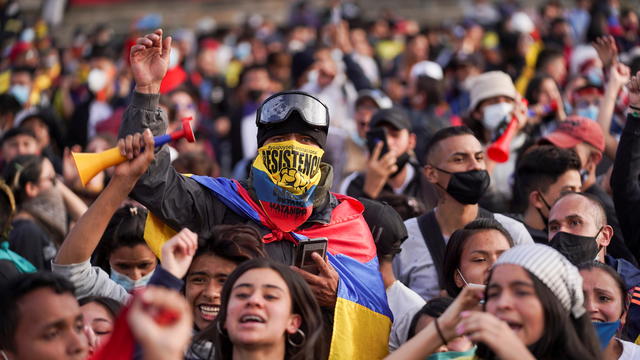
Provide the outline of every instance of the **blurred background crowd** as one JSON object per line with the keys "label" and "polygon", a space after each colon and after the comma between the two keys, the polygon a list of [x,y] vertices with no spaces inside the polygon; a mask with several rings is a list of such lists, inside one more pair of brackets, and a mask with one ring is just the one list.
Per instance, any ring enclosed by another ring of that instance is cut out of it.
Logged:
{"label": "blurred background crowd", "polygon": [[[606,34],[614,35],[622,60],[635,72],[639,67],[637,4],[614,1],[545,1],[534,8],[518,1],[493,2],[477,0],[460,7],[461,20],[446,19],[429,25],[398,15],[389,7],[372,18],[364,17],[365,3],[353,1],[335,2],[292,1],[276,11],[288,13],[283,23],[276,23],[267,15],[248,15],[237,25],[219,25],[209,16],[164,32],[174,38],[170,68],[162,87],[162,103],[173,125],[182,117],[192,116],[198,132],[198,144],[176,147],[177,167],[193,173],[228,176],[245,173],[239,164],[255,155],[253,115],[258,104],[272,93],[283,89],[301,89],[316,94],[329,105],[333,130],[358,142],[363,139],[356,103],[359,90],[380,88],[393,103],[409,109],[414,131],[425,140],[436,128],[465,121],[484,139],[488,140],[468,111],[470,100],[466,79],[486,71],[501,70],[510,75],[519,91],[533,105],[560,104],[558,113],[587,112],[575,100],[574,92],[586,82],[603,87],[606,80],[606,69],[589,43]],[[54,31],[65,24],[50,24],[45,18],[21,11],[20,1],[4,1],[0,22],[3,58],[0,67],[0,133],[16,127],[31,130],[36,137],[35,148],[51,159],[58,174],[63,174],[64,148],[79,148],[92,152],[111,146],[133,86],[128,63],[128,51],[137,37],[163,25],[163,16],[154,13],[135,19],[128,29],[114,28],[108,22],[75,28],[71,39],[59,39]],[[620,133],[624,116],[617,116],[611,124],[611,133]],[[356,164],[339,164],[343,169],[338,178],[359,168]],[[3,163],[9,162],[14,155],[6,148],[2,154]],[[543,113],[533,120],[541,124],[551,117]],[[419,141],[417,154],[426,141]],[[412,67],[427,60],[423,67]]]}
{"label": "blurred background crowd", "polygon": [[[172,165],[181,173],[246,180],[258,150],[256,112],[267,97],[284,90],[300,90],[319,98],[327,107],[331,120],[323,155],[334,171],[322,172],[322,181],[336,193],[387,202],[395,211],[367,221],[370,227],[392,220],[399,231],[376,243],[382,278],[395,319],[389,349],[394,350],[405,340],[408,328],[415,334],[417,320],[410,320],[422,305],[444,293],[456,297],[463,285],[484,283],[491,264],[507,248],[532,242],[553,244],[575,264],[596,260],[611,266],[623,277],[621,300],[633,289],[626,339],[640,342],[640,233],[635,215],[640,189],[637,185],[640,169],[637,122],[627,120],[640,117],[640,83],[631,77],[640,71],[640,3],[636,0],[502,0],[455,0],[448,3],[424,0],[266,0],[262,1],[0,0],[0,195],[7,194],[0,202],[0,281],[7,261],[13,272],[59,271],[89,295],[102,291],[124,303],[130,291],[149,283],[159,259],[143,241],[148,210],[106,184],[118,182],[113,168],[103,170],[84,187],[70,153],[99,152],[115,146],[123,120],[143,108],[155,108],[155,95],[136,94],[129,54],[137,39],[160,28],[172,38],[168,69],[160,87],[159,107],[167,116],[169,133],[181,128],[183,119],[190,119],[197,141],[175,140],[169,146]],[[211,229],[210,249],[201,247],[195,258],[216,254],[209,265],[194,260],[192,271],[200,266],[225,270],[215,284],[218,288],[239,262],[265,255],[258,232],[241,227]],[[471,272],[461,261],[465,239],[477,230],[495,230],[491,238],[502,242],[491,261],[464,260],[482,271]],[[204,330],[218,314],[221,302],[201,301],[197,281],[186,284],[185,293],[195,315],[195,329]],[[587,194],[580,205],[567,205],[570,225],[575,217],[597,213],[581,232],[559,230],[557,208],[581,191]],[[503,140],[512,123],[515,130],[501,146],[507,157],[499,160],[484,150]],[[181,193],[165,180],[168,207],[180,208]],[[93,219],[102,217],[107,231],[92,231]],[[432,215],[432,232],[425,236],[421,220]],[[197,218],[187,205],[181,218]],[[450,156],[435,150],[436,145],[452,151]],[[617,319],[627,318],[628,301]],[[433,250],[428,238],[443,243]],[[145,128],[148,118],[135,118]],[[396,316],[398,309],[412,316]]]}

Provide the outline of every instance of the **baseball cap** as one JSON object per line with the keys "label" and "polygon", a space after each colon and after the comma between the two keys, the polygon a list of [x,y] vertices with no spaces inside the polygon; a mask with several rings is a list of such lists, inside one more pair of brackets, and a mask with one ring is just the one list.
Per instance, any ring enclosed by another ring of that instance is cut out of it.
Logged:
{"label": "baseball cap", "polygon": [[605,147],[605,142],[602,130],[598,124],[592,120],[578,115],[570,115],[565,121],[559,122],[557,127],[554,131],[547,135],[542,139],[547,141],[560,148],[572,148],[582,142],[584,142],[594,147],[600,151],[604,151]]}
{"label": "baseball cap", "polygon": [[382,123],[387,123],[392,126],[398,130],[406,129],[411,131],[411,124],[407,114],[404,110],[396,107],[391,108],[378,110],[372,117],[370,127],[373,128],[379,127]]}
{"label": "baseball cap", "polygon": [[425,60],[426,61],[421,61],[413,65],[410,71],[410,78],[414,79],[420,76],[427,76],[436,80],[443,80],[443,71],[441,66],[437,63],[431,61]]}
{"label": "baseball cap", "polygon": [[358,92],[358,96],[355,103],[356,108],[363,99],[371,99],[376,105],[380,109],[392,108],[393,104],[391,100],[385,93],[380,90],[374,89],[365,89]]}

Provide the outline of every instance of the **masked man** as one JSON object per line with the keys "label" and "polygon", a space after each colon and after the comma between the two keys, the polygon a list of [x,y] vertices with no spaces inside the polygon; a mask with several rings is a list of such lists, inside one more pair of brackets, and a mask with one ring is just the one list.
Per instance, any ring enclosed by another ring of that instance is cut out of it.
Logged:
{"label": "masked man", "polygon": [[[385,355],[391,321],[376,258],[376,250],[367,224],[362,216],[363,206],[355,199],[331,193],[332,171],[330,166],[321,162],[329,126],[329,111],[323,103],[309,94],[294,91],[274,94],[262,103],[256,114],[258,153],[246,181],[195,176],[187,177],[180,175],[171,167],[168,149],[161,147],[153,161],[127,169],[128,175],[136,184],[131,196],[142,203],[163,223],[174,229],[187,227],[203,238],[212,238],[213,225],[245,223],[259,230],[267,253],[273,259],[288,265],[298,264],[297,253],[309,239],[327,238],[327,259],[317,256],[311,257],[318,270],[318,275],[297,269],[313,290],[333,333],[330,356],[334,358],[377,358]],[[132,103],[126,111],[121,129],[119,146],[123,154],[131,159],[139,155],[143,140],[146,147],[154,145],[149,132],[141,133],[146,127],[156,135],[165,133],[165,115],[158,109],[159,87],[168,65],[171,38],[162,39],[162,29],[140,39],[131,51],[132,70],[136,85]],[[374,316],[370,322],[353,322],[353,315],[365,309],[363,316]],[[148,218],[147,229],[158,223],[152,218]],[[150,242],[152,249],[158,249],[157,244]]]}
{"label": "masked man", "polygon": [[632,293],[633,297],[629,307],[625,332],[628,338],[637,341],[640,334],[640,306],[637,295],[640,291],[640,270],[628,261],[607,254],[614,232],[613,228],[608,224],[605,210],[599,199],[592,194],[569,192],[557,199],[549,213],[549,244],[570,260],[575,266],[595,261],[611,266],[621,277],[624,281],[626,290]]}
{"label": "masked man", "polygon": [[439,197],[436,207],[422,216],[404,221],[408,232],[408,238],[402,245],[402,251],[393,259],[393,270],[399,280],[427,300],[438,296],[443,286],[443,275],[442,270],[446,243],[453,232],[478,218],[494,218],[510,233],[516,245],[534,242],[523,225],[517,221],[501,214],[495,214],[479,207],[478,202],[489,187],[490,179],[486,167],[483,148],[471,130],[464,126],[444,128],[435,133],[424,155],[424,167],[422,171],[427,180],[438,189]]}

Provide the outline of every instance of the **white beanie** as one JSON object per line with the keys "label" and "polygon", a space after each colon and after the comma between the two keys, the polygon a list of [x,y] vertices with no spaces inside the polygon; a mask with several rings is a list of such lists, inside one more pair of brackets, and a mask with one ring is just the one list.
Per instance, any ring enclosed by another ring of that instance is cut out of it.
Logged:
{"label": "white beanie", "polygon": [[567,258],[551,247],[543,244],[527,244],[513,247],[502,254],[494,264],[494,268],[503,264],[511,264],[520,266],[530,272],[550,289],[566,310],[571,312],[576,319],[585,313],[583,292],[582,287],[582,278],[578,270]]}
{"label": "white beanie", "polygon": [[498,96],[505,96],[514,99],[517,97],[517,92],[513,83],[509,75],[501,71],[489,71],[491,72],[486,72],[469,79],[470,91],[470,111],[475,110],[479,103],[487,99]]}

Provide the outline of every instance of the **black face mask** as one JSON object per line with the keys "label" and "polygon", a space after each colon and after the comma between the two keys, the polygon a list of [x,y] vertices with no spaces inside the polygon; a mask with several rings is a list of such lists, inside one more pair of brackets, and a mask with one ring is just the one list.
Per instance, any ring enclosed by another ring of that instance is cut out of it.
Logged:
{"label": "black face mask", "polygon": [[490,176],[486,170],[474,170],[463,172],[449,172],[436,167],[433,167],[437,170],[452,175],[446,188],[446,192],[459,202],[466,205],[477,204],[479,200],[484,194],[490,184]]}
{"label": "black face mask", "polygon": [[595,237],[583,236],[573,234],[565,232],[557,232],[551,240],[549,245],[566,257],[571,263],[577,266],[581,264],[593,262],[596,258],[600,249],[596,241],[597,237],[602,229],[601,227]]}
{"label": "black face mask", "polygon": [[[535,208],[539,214],[545,226],[545,231],[548,227],[548,217],[544,216],[540,208]],[[546,200],[542,195],[542,191],[538,190],[539,196],[542,201],[549,212],[551,208],[550,206]]]}
{"label": "black face mask", "polygon": [[406,152],[397,157],[396,166],[397,164],[397,171],[390,175],[391,179],[392,178],[399,174],[410,159],[410,155]]}

